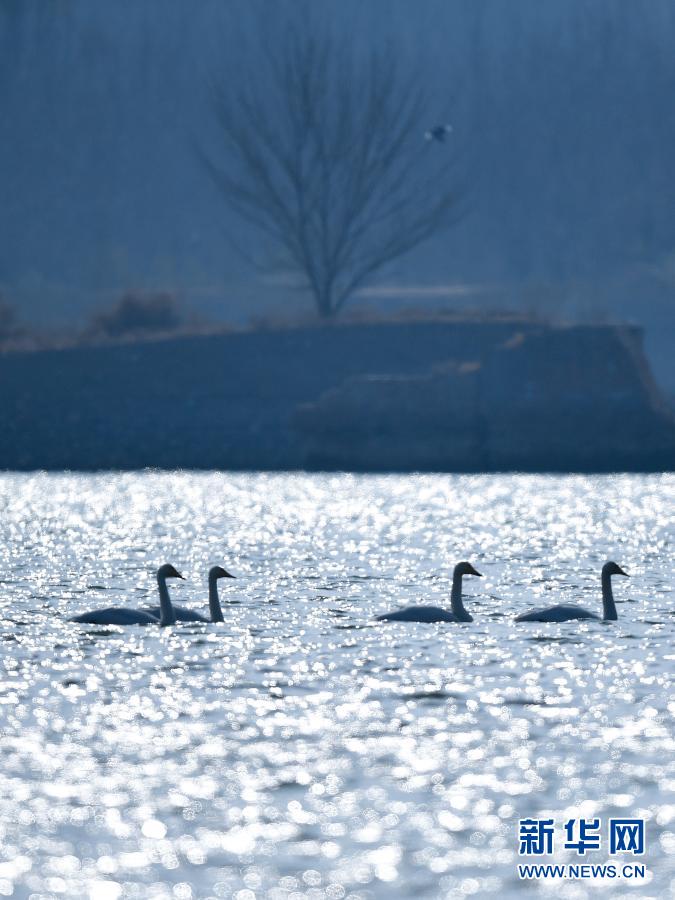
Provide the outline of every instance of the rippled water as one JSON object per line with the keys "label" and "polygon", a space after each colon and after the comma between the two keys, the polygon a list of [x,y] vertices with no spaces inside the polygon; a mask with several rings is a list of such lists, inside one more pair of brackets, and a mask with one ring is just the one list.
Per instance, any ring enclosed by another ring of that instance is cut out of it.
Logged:
{"label": "rippled water", "polygon": [[[649,884],[638,889],[611,884],[611,896],[666,897],[675,887],[674,603],[672,562],[675,477],[411,476],[157,474],[108,475],[5,475],[0,477],[0,896],[131,898],[373,898],[519,896],[528,886],[517,880],[517,819],[525,816],[646,817]],[[238,580],[221,583],[226,625],[179,625],[173,628],[105,628],[70,624],[66,617],[92,607],[154,600],[153,570],[165,560],[174,563],[189,580],[171,585],[173,599],[205,608],[208,565],[224,562]],[[609,557],[626,567],[633,577],[614,580],[620,618],[617,623],[513,624],[513,614],[542,601],[572,600],[600,610],[599,567]],[[473,624],[379,624],[374,614],[412,602],[446,603],[452,564],[467,557],[486,577],[464,580]],[[583,897],[589,889],[569,881],[554,888],[559,896]],[[608,861],[602,850],[591,861]]]}

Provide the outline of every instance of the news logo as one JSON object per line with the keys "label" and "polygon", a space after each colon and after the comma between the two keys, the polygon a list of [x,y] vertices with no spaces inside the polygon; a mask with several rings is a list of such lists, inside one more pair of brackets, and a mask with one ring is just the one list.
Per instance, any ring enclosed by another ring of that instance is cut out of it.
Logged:
{"label": "news logo", "polygon": [[[605,849],[611,859],[606,863],[593,863],[580,860],[576,863],[558,864],[518,864],[518,872],[520,879],[578,879],[609,880],[618,879],[644,881],[647,876],[647,867],[642,863],[628,861],[627,856],[640,856],[645,854],[645,825],[643,819],[623,818],[610,818],[605,831],[600,818],[570,818],[561,824],[559,849],[575,851],[578,857]],[[518,856],[550,856],[556,851],[556,824],[553,818],[526,818],[519,820],[518,843]]]}

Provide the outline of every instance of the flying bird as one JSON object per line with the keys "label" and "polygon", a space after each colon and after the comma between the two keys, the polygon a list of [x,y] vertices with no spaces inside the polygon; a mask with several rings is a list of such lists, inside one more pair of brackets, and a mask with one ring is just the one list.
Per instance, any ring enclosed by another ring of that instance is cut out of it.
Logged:
{"label": "flying bird", "polygon": [[424,136],[427,141],[437,141],[441,143],[445,142],[446,136],[454,131],[450,124],[438,124],[426,131]]}

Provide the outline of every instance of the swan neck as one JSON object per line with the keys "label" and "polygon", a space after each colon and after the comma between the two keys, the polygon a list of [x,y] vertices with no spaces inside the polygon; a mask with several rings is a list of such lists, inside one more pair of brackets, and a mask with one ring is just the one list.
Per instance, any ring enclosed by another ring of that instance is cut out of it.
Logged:
{"label": "swan neck", "polygon": [[611,576],[609,573],[603,571],[601,580],[602,584],[603,616],[604,620],[617,620],[617,613],[612,591]]}
{"label": "swan neck", "polygon": [[176,620],[175,613],[172,606],[165,576],[158,575],[157,578],[160,601],[160,626],[176,625]]}
{"label": "swan neck", "polygon": [[220,604],[217,585],[217,578],[209,574],[209,608],[211,620],[213,622],[223,622],[224,618]]}
{"label": "swan neck", "polygon": [[453,578],[451,598],[451,608],[453,613],[457,620],[467,622],[472,621],[472,617],[468,613],[464,607],[462,597],[462,575],[458,573],[454,573]]}

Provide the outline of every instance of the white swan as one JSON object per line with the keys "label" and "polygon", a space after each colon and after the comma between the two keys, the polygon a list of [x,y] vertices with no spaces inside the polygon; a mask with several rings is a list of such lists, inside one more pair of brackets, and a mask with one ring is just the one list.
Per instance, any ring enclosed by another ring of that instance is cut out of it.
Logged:
{"label": "white swan", "polygon": [[171,564],[164,564],[157,570],[157,578],[160,600],[158,615],[153,615],[146,611],[119,607],[112,607],[86,612],[74,617],[69,620],[73,622],[101,625],[157,625],[166,626],[176,624],[176,619],[166,583],[167,578],[184,578]]}
{"label": "white swan", "polygon": [[[215,566],[210,569],[208,577],[209,601],[209,617],[181,605],[173,605],[173,610],[177,621],[214,622],[219,623],[224,622],[224,619],[218,596],[217,581],[221,578],[235,578],[221,566]],[[160,615],[160,607],[144,607],[142,611],[156,617]]]}
{"label": "white swan", "polygon": [[[594,619],[598,621],[601,617],[577,605],[558,605],[550,607],[531,610],[516,617],[515,622],[561,622],[573,620]],[[628,576],[628,574],[613,561],[608,561],[602,566],[601,577],[603,608],[602,621],[614,621],[618,618],[611,585],[611,575],[617,575]]]}
{"label": "white swan", "polygon": [[425,623],[442,622],[470,622],[474,620],[464,607],[462,600],[462,576],[467,575],[482,577],[469,562],[460,562],[454,567],[451,597],[451,612],[441,608],[432,606],[412,606],[378,616],[377,621],[421,622]]}

